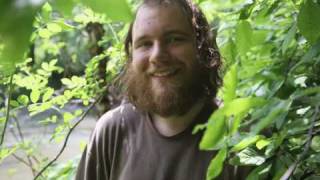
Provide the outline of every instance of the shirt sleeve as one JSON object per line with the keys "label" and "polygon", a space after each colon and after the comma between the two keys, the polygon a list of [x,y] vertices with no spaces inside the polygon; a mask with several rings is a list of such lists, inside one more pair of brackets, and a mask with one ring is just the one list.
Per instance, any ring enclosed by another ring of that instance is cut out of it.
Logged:
{"label": "shirt sleeve", "polygon": [[76,175],[75,180],[109,180],[109,172],[110,170],[108,157],[106,153],[107,152],[109,152],[105,149],[108,148],[104,131],[102,131],[99,123],[98,123],[93,133],[90,141],[83,153],[79,164],[78,167]]}

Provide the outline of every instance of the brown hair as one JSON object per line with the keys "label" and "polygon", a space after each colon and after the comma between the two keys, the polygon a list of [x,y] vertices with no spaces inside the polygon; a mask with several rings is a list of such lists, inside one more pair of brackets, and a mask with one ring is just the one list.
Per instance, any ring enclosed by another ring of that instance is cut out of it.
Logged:
{"label": "brown hair", "polygon": [[[207,95],[211,97],[215,97],[218,89],[222,83],[221,78],[219,72],[221,64],[221,58],[216,43],[216,35],[213,36],[208,23],[204,15],[197,5],[193,4],[190,0],[144,0],[140,6],[145,5],[160,5],[164,3],[169,4],[174,4],[181,8],[183,12],[186,16],[189,22],[194,30],[196,37],[196,44],[198,49],[199,55],[200,64],[202,64],[208,75],[205,80],[206,84],[205,83]],[[127,69],[132,60],[131,55],[132,39],[133,21],[130,26],[125,40],[125,52],[128,59],[124,68],[124,73],[123,71],[119,78],[120,82],[120,86],[122,84],[121,80],[123,75],[127,72]]]}

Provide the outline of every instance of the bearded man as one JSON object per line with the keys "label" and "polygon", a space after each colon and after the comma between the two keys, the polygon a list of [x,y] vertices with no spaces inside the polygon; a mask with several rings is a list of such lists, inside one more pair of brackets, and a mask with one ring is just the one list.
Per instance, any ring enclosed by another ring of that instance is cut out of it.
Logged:
{"label": "bearded man", "polygon": [[[205,151],[199,150],[199,143],[202,137],[202,133],[192,134],[192,130],[196,124],[205,123],[209,116],[216,108],[214,101],[215,96],[220,83],[218,72],[220,65],[220,56],[215,45],[215,39],[210,35],[208,23],[199,8],[187,0],[144,0],[137,11],[135,19],[131,25],[125,43],[125,48],[128,59],[125,69],[125,73],[120,77],[122,86],[127,102],[103,115],[97,124],[90,142],[83,154],[77,173],[76,179],[95,180],[205,180],[209,163],[216,153],[215,151]],[[225,167],[220,179],[241,179],[242,176]]]}

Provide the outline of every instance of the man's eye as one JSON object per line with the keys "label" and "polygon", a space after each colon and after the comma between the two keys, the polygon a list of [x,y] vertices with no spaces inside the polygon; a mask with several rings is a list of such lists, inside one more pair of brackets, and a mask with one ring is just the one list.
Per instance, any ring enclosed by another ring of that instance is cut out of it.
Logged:
{"label": "man's eye", "polygon": [[168,43],[176,43],[181,42],[185,40],[183,37],[173,36],[174,37],[169,37],[167,40]]}
{"label": "man's eye", "polygon": [[152,44],[152,43],[147,41],[145,42],[143,42],[139,43],[137,47],[140,48],[147,48],[153,45]]}

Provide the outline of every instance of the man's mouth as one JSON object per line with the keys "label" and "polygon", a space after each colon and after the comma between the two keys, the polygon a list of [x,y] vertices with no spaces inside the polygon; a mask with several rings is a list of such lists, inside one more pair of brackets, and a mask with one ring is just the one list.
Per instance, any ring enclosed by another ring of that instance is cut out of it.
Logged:
{"label": "man's mouth", "polygon": [[151,73],[152,76],[157,77],[168,77],[174,75],[178,72],[178,69],[176,68],[170,68],[172,69],[157,70]]}

